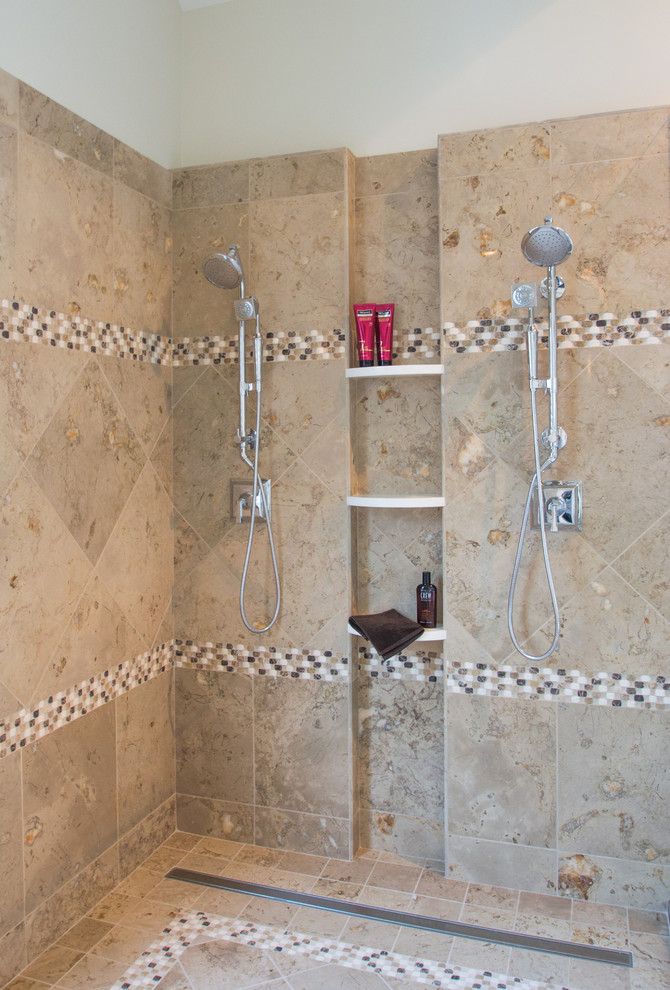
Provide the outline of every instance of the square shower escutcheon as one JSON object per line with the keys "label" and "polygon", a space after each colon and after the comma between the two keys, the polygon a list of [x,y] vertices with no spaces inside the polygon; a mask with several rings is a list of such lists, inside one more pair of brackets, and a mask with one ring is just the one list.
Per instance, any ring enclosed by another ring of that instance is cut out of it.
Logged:
{"label": "square shower escutcheon", "polygon": [[[544,507],[544,518],[546,527],[552,532],[568,530],[582,531],[582,482],[565,481],[547,481],[542,484]],[[537,488],[534,492],[531,517],[533,530],[541,528],[540,508]]]}

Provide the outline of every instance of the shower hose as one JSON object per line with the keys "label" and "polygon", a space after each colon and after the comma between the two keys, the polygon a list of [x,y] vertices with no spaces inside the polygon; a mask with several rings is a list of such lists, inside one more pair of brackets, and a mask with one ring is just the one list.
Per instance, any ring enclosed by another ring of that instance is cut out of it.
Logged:
{"label": "shower hose", "polygon": [[[545,511],[539,511],[542,548],[545,570],[554,616],[554,634],[551,646],[542,654],[536,656],[524,651],[518,642],[514,631],[513,620],[514,599],[519,570],[530,517],[533,494],[537,487],[539,506],[544,507],[544,499],[541,473],[556,460],[558,453],[558,440],[552,441],[550,454],[544,464],[540,464],[539,438],[538,434],[536,394],[535,389],[531,387],[531,405],[535,467],[535,472],[529,487],[510,586],[508,601],[508,628],[511,639],[516,649],[528,661],[542,661],[548,658],[557,648],[560,635],[560,616],[550,563],[546,535]],[[531,379],[535,377],[531,355],[534,345],[531,341],[531,335],[534,331],[531,320],[528,333],[529,372]]]}
{"label": "shower hose", "polygon": [[[250,527],[240,589],[240,611],[243,622],[249,631],[256,634],[262,634],[268,631],[275,623],[279,613],[281,602],[281,594],[280,583],[269,509],[262,480],[259,476],[259,463],[261,400],[260,373],[257,374],[256,428],[253,463],[243,450],[242,458],[253,470],[253,478]],[[253,541],[256,515],[256,502],[258,496],[261,500],[264,514],[267,521],[268,538],[272,561],[276,591],[276,604],[274,613],[269,623],[263,627],[253,627],[248,620],[245,609],[245,595],[248,570]],[[260,346],[255,340],[255,348]]]}

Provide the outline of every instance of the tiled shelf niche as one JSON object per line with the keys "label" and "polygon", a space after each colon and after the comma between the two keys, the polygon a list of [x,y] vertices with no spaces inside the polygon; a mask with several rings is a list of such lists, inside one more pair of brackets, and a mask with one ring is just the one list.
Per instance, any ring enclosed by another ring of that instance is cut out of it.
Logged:
{"label": "tiled shelf niche", "polygon": [[[445,508],[445,498],[441,495],[379,496],[372,495],[352,494],[347,497],[347,505],[356,508],[400,508],[408,510],[426,508]],[[426,376],[442,376],[444,372],[444,364],[403,364],[399,365],[346,368],[345,374],[348,379],[367,379],[376,378],[381,379]],[[443,626],[425,629],[416,642],[442,642],[446,640],[446,632]],[[361,636],[352,626],[348,624],[348,633],[353,636]]]}

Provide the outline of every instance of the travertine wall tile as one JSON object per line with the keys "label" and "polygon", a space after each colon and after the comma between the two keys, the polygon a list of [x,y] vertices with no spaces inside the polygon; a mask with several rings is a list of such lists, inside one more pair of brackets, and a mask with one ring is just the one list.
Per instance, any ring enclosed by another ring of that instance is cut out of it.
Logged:
{"label": "travertine wall tile", "polygon": [[[117,801],[127,810],[125,825],[173,792],[173,742],[163,734],[160,761],[136,762],[141,791],[123,762],[122,789],[117,795],[114,707],[105,700],[143,680],[127,665],[161,635],[173,639],[168,609],[172,579],[171,502],[162,483],[137,492],[135,525],[124,515],[121,529],[143,529],[127,557],[142,571],[147,517],[162,516],[162,556],[148,558],[161,572],[154,589],[144,588],[120,600],[94,567],[149,457],[166,484],[171,483],[171,367],[149,363],[168,353],[159,340],[134,336],[139,331],[170,332],[171,274],[169,215],[170,174],[4,72],[0,74],[0,289],[3,297],[0,390],[0,408],[6,428],[0,441],[6,578],[0,607],[5,623],[0,671],[0,713],[13,721],[4,725],[0,771],[5,779],[17,765],[16,747],[23,746],[26,851],[27,921],[3,937],[1,983],[11,977],[29,959],[46,947],[118,882]],[[21,799],[7,778],[3,793],[5,875],[14,885],[12,819],[21,816]],[[114,310],[114,274],[132,269],[137,282],[123,296],[123,307]],[[126,843],[124,863],[144,853],[161,829],[154,827],[151,836]],[[151,628],[142,628],[141,602],[158,590],[160,599]],[[24,913],[23,892],[7,900],[2,926]],[[144,694],[157,691],[160,679],[121,703],[133,712]],[[119,750],[127,758],[134,722],[131,718]],[[117,317],[128,326],[122,335],[112,324]],[[160,704],[167,719],[167,697]]]}
{"label": "travertine wall tile", "polygon": [[145,860],[167,839],[171,836],[177,827],[176,820],[176,805],[175,796],[173,795],[156,808],[125,835],[120,836],[118,847],[118,860],[120,877],[124,878],[130,874]]}
{"label": "travertine wall tile", "polygon": [[46,493],[92,563],[96,563],[141,471],[143,461],[142,450],[114,395],[107,384],[95,359],[91,359],[37,444],[28,460],[29,469]]}
{"label": "travertine wall tile", "polygon": [[253,200],[249,208],[250,236],[250,263],[248,286],[260,301],[262,326],[265,331],[289,330],[298,332],[316,329],[322,332],[347,325],[347,264],[345,254],[346,238],[347,200],[344,192],[332,192],[310,196],[294,196],[289,198]]}
{"label": "travertine wall tile", "polygon": [[485,172],[516,171],[542,168],[550,160],[550,129],[545,123],[534,123],[526,125],[445,135],[439,139],[440,165],[440,177],[475,176]]}
{"label": "travertine wall tile", "polygon": [[249,202],[249,161],[241,161],[172,171],[173,207],[175,211],[223,205],[230,203]]}
{"label": "travertine wall tile", "polygon": [[0,978],[4,983],[9,983],[12,978],[25,967],[27,962],[26,947],[25,924],[22,922],[5,935],[0,937]]}
{"label": "travertine wall tile", "polygon": [[6,494],[2,506],[3,527],[8,535],[3,554],[3,587],[2,610],[5,632],[0,644],[0,676],[5,684],[24,705],[28,704],[44,670],[91,574],[91,565],[42,492],[24,469]]}
{"label": "travertine wall tile", "polygon": [[256,810],[253,804],[248,805],[212,798],[177,793],[177,827],[183,831],[239,842],[254,843],[254,822]]}
{"label": "travertine wall tile", "polygon": [[[667,868],[637,852],[638,862],[629,863],[639,817],[642,831],[654,834],[656,791],[647,774],[652,756],[639,768],[635,715],[646,716],[650,739],[664,733],[661,711],[627,710],[664,682],[668,625],[662,588],[663,554],[666,510],[662,468],[668,392],[665,347],[597,347],[598,318],[589,334],[588,313],[612,314],[612,327],[604,327],[603,340],[609,339],[628,311],[640,312],[641,326],[665,314],[669,209],[667,108],[548,123],[547,140],[533,144],[529,130],[515,129],[440,138],[441,192],[442,320],[507,318],[509,281],[539,281],[543,274],[525,262],[520,249],[521,235],[548,214],[574,238],[574,254],[559,269],[568,286],[558,305],[562,338],[575,333],[567,313],[587,327],[571,350],[558,348],[559,419],[569,438],[551,475],[584,481],[584,520],[582,534],[548,536],[562,623],[560,650],[540,667],[519,666],[506,630],[507,596],[528,479],[533,469],[526,363],[522,338],[497,338],[500,353],[458,354],[455,347],[445,356],[444,431],[446,622],[453,660],[449,668],[461,694],[448,702],[472,719],[480,706],[499,706],[503,725],[521,701],[501,696],[533,682],[527,697],[562,696],[583,702],[559,711],[563,732],[558,763],[547,753],[546,773],[557,773],[558,816],[571,833],[557,840],[565,862],[548,870],[549,881],[574,897],[655,905],[667,899]],[[522,560],[515,609],[516,632],[526,649],[537,654],[549,644],[554,631],[536,533],[530,533]],[[487,815],[480,823],[488,842],[452,835],[448,843],[449,863],[468,877],[512,877],[505,824]],[[477,775],[488,773],[478,742],[455,726],[446,779],[458,797],[449,810],[465,829],[464,809],[475,808],[483,792]],[[628,808],[600,805],[576,769],[602,769],[596,755],[611,730],[621,781],[635,781],[635,797]],[[581,718],[607,724],[584,749],[575,734]],[[528,701],[530,721],[517,740],[529,743],[536,706]],[[526,793],[530,813],[540,821],[542,802]],[[550,826],[541,841],[536,833],[527,841],[555,848]],[[561,805],[574,792],[580,800],[568,816]],[[547,423],[546,402],[539,403],[540,431]],[[612,506],[633,505],[635,511],[612,515]],[[540,376],[546,372],[546,349],[540,344]]]}
{"label": "travertine wall tile", "polygon": [[25,217],[25,222],[19,222],[16,283],[19,296],[36,305],[70,314],[82,313],[97,320],[109,320],[113,281],[113,245],[112,238],[113,182],[107,175],[26,134],[22,134],[19,151],[20,184],[18,205],[19,217]]}
{"label": "travertine wall tile", "polygon": [[634,158],[667,152],[668,108],[660,108],[594,116],[588,116],[552,121],[549,127],[551,139],[551,160],[554,165],[603,161],[624,158]]}
{"label": "travertine wall tile", "polygon": [[127,502],[119,516],[116,526],[102,553],[98,565],[99,573],[148,647],[152,644],[169,603],[172,589],[173,538],[172,533],[172,504],[151,465],[146,464]]}
{"label": "travertine wall tile", "polygon": [[[233,307],[236,294],[219,288],[208,282],[202,272],[202,263],[211,253],[226,252],[232,244],[237,244],[244,271],[249,279],[249,203],[235,203],[228,205],[207,206],[186,210],[176,210],[172,217],[173,240],[173,313],[172,336],[179,337],[219,336],[237,341],[238,326]],[[249,281],[248,290],[258,294],[263,307],[264,303],[257,286]]]}
{"label": "travertine wall tile", "polygon": [[264,807],[341,818],[349,818],[348,743],[348,686],[307,681],[256,679],[254,686],[255,749],[255,779],[256,803]]}
{"label": "travertine wall tile", "polygon": [[253,679],[245,674],[176,670],[177,787],[177,791],[182,795],[206,797],[228,802],[253,805]]}
{"label": "travertine wall tile", "polygon": [[120,879],[118,849],[114,845],[92,862],[81,869],[33,911],[27,915],[25,925],[28,960],[32,960],[57,940],[117,885]]}
{"label": "travertine wall tile", "polygon": [[172,311],[172,251],[171,218],[169,209],[117,181],[114,186],[114,298],[112,309],[114,321],[121,325],[133,327],[137,331],[170,335]]}
{"label": "travertine wall tile", "polygon": [[169,672],[146,683],[117,699],[117,765],[118,787],[118,823],[120,836],[125,834],[157,808],[173,796],[175,789],[175,773],[173,723],[170,717],[173,672]]}
{"label": "travertine wall tile", "polygon": [[348,152],[344,149],[285,156],[281,156],[251,160],[249,164],[250,178],[250,200],[283,198],[299,196],[309,196],[340,191],[343,186],[343,169]]}
{"label": "travertine wall tile", "polygon": [[[356,212],[354,220],[355,252],[355,269],[352,298],[354,302],[394,302],[396,306],[394,320],[394,353],[404,354],[403,336],[415,328],[435,327],[439,324],[438,299],[439,255],[436,251],[438,232],[438,185],[436,151],[425,151],[356,160]],[[427,359],[418,348],[412,356],[414,360]]]}
{"label": "travertine wall tile", "polygon": [[172,173],[139,153],[122,142],[114,139],[113,144],[114,166],[113,176],[115,180],[135,190],[148,198],[168,208],[172,206]]}
{"label": "travertine wall tile", "polygon": [[19,113],[19,80],[3,70],[0,70],[0,119],[3,123],[7,123],[16,127],[19,121],[18,117]]}
{"label": "travertine wall tile", "polygon": [[[116,766],[114,736],[114,708],[111,704],[36,743],[24,754],[24,802],[26,877],[26,909],[30,913],[85,866],[91,863],[117,840],[116,805]],[[54,780],[61,786],[54,787]]]}
{"label": "travertine wall tile", "polygon": [[0,761],[0,791],[2,798],[0,805],[0,832],[3,838],[0,848],[0,869],[3,879],[3,896],[0,905],[0,938],[23,921],[23,831],[20,811],[21,805],[21,759],[19,753]]}
{"label": "travertine wall tile", "polygon": [[92,676],[143,652],[146,648],[144,642],[130,622],[99,575],[94,573],[89,579],[37,685],[32,694],[31,701],[35,703],[60,691],[64,691]]}
{"label": "travertine wall tile", "polygon": [[546,893],[556,888],[556,853],[553,849],[539,848],[506,842],[497,842],[462,836],[448,836],[447,841],[447,875],[453,879],[537,893]]}
{"label": "travertine wall tile", "polygon": [[172,369],[160,365],[102,358],[98,362],[99,367],[118,400],[136,435],[148,456],[152,453],[159,435],[164,429],[170,417],[172,406]]}
{"label": "travertine wall tile", "polygon": [[371,847],[411,856],[439,857],[444,835],[442,824],[444,803],[443,788],[444,756],[442,683],[414,683],[382,677],[362,677],[358,687],[358,759],[359,799],[365,823],[363,834],[369,838]]}
{"label": "travertine wall tile", "polygon": [[553,848],[556,832],[556,714],[554,706],[541,705],[528,701],[449,696],[447,703],[448,714],[446,747],[449,759],[447,797],[449,832],[453,835],[467,836],[538,847]]}
{"label": "travertine wall tile", "polygon": [[668,864],[666,811],[668,796],[666,765],[667,729],[662,719],[653,712],[620,711],[606,708],[582,708],[578,706],[558,706],[558,767],[561,783],[558,814],[558,837],[560,850],[567,856],[576,849],[585,854],[655,864]]}
{"label": "travertine wall tile", "polygon": [[[7,123],[0,122],[0,279],[6,293],[13,295],[16,291],[16,255],[17,233],[17,168],[18,144],[16,128]],[[0,101],[0,114],[2,105]]]}
{"label": "travertine wall tile", "polygon": [[113,138],[81,117],[21,81],[19,85],[20,95],[20,114],[21,126],[24,131],[60,152],[110,177],[113,171]]}

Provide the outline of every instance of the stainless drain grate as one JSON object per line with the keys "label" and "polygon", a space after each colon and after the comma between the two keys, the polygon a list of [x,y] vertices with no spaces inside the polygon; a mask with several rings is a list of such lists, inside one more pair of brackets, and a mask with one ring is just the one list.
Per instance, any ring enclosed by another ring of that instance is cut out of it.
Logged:
{"label": "stainless drain grate", "polygon": [[166,878],[178,880],[306,907],[316,908],[349,916],[390,923],[397,925],[519,948],[527,949],[585,960],[632,968],[632,953],[625,951],[506,931],[434,918],[306,893],[213,875],[176,867],[166,873]]}

